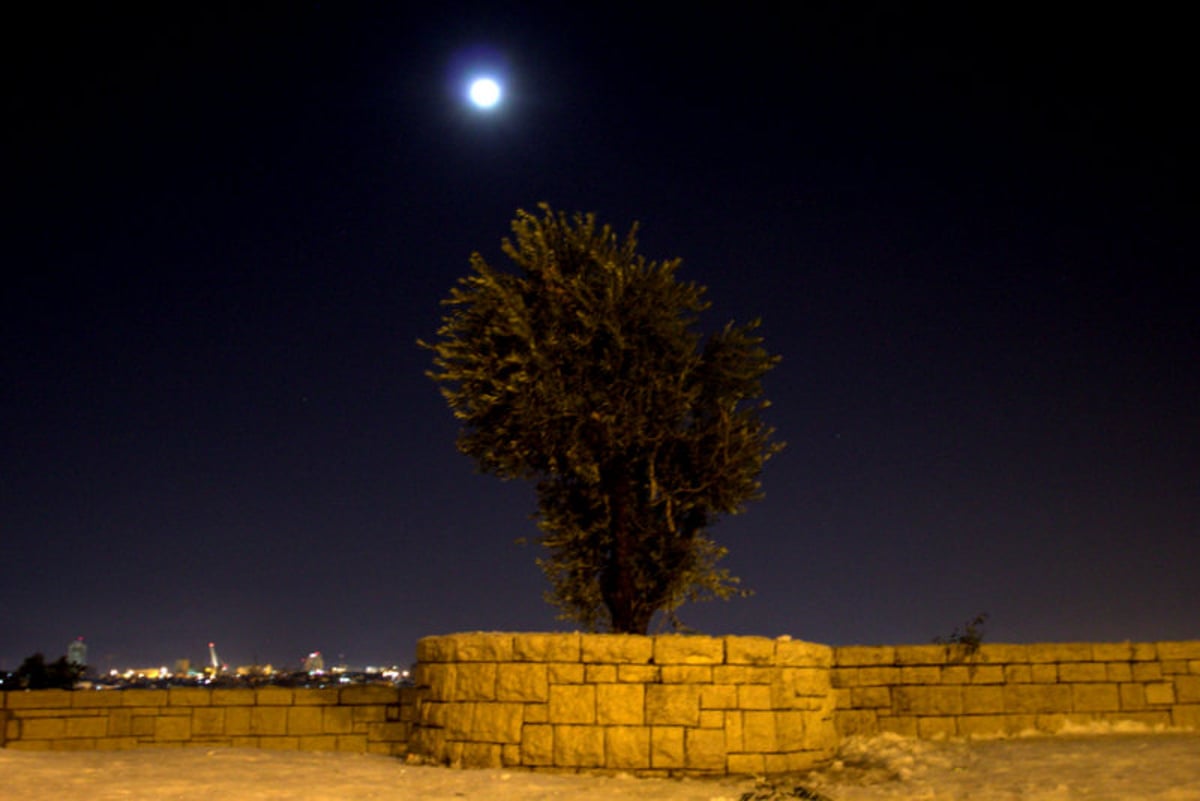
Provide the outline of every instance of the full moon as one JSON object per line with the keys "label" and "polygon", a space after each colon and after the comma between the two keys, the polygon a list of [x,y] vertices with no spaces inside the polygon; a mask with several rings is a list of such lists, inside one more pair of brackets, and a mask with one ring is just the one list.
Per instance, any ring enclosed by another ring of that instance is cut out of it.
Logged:
{"label": "full moon", "polygon": [[469,90],[469,96],[473,104],[482,109],[489,109],[497,105],[501,97],[501,86],[492,78],[478,78],[471,83]]}

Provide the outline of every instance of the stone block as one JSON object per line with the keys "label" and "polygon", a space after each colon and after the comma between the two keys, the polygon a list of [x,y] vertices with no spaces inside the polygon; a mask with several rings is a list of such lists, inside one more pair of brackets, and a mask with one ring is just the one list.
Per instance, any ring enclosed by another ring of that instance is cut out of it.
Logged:
{"label": "stone block", "polygon": [[595,686],[596,722],[603,725],[621,725],[640,726],[645,723],[645,686],[637,684],[599,684]]}
{"label": "stone block", "polygon": [[658,665],[715,665],[722,664],[724,660],[724,639],[700,636],[669,634],[654,637],[653,662]]}
{"label": "stone block", "polygon": [[493,662],[470,662],[457,664],[453,694],[453,700],[460,701],[491,701],[496,699],[496,688],[497,664]]}
{"label": "stone block", "polygon": [[650,729],[650,759],[652,768],[673,769],[683,768],[685,764],[684,728],[673,726],[655,726]]}
{"label": "stone block", "polygon": [[1003,715],[966,715],[956,719],[955,725],[958,736],[967,737],[988,737],[1008,733],[1008,718]]}
{"label": "stone block", "polygon": [[1033,682],[1031,666],[1026,664],[1018,664],[1016,665],[1007,665],[1003,666],[1004,674],[1004,682],[1009,684],[1024,683],[1029,683]]}
{"label": "stone block", "polygon": [[890,708],[892,704],[891,695],[891,689],[887,687],[857,687],[850,690],[851,696],[850,707],[858,709],[867,708]]}
{"label": "stone block", "polygon": [[1132,681],[1132,668],[1130,663],[1111,663],[1105,663],[1106,677],[1107,681],[1120,683]]}
{"label": "stone block", "polygon": [[460,766],[467,769],[497,769],[502,766],[501,755],[501,746],[493,743],[468,742],[463,744],[461,754],[458,761]]}
{"label": "stone block", "polygon": [[919,665],[921,666],[904,666],[900,668],[900,683],[908,685],[932,685],[941,683],[941,668],[937,666]]}
{"label": "stone block", "polygon": [[550,722],[554,724],[593,724],[596,720],[596,688],[591,685],[551,685],[549,689],[549,710]]}
{"label": "stone block", "polygon": [[1179,704],[1172,707],[1171,712],[1171,723],[1174,727],[1196,731],[1200,731],[1200,704]]}
{"label": "stone block", "polygon": [[463,633],[451,635],[454,648],[454,659],[458,662],[499,662],[514,661],[514,635],[505,633],[481,632]]}
{"label": "stone block", "polygon": [[604,728],[606,768],[621,770],[632,770],[647,769],[651,767],[650,756],[650,728],[642,726],[611,726]]}
{"label": "stone block", "polygon": [[137,707],[159,707],[167,705],[168,695],[167,690],[121,690],[122,706]]}
{"label": "stone block", "polygon": [[1065,713],[1071,709],[1072,699],[1071,690],[1068,685],[1046,684],[1031,684],[1029,685],[1007,685],[1003,687],[1005,707],[1006,712],[1013,714],[1032,714]]}
{"label": "stone block", "polygon": [[1170,705],[1176,702],[1175,686],[1168,682],[1159,682],[1145,685],[1145,694],[1146,702],[1151,705]]}
{"label": "stone block", "polygon": [[[382,705],[395,704],[399,702],[399,688],[380,685],[358,685],[342,688],[337,691],[337,703],[350,706],[359,705]],[[297,697],[312,691],[296,690]],[[320,689],[315,692],[324,692]]]}
{"label": "stone block", "polygon": [[532,703],[525,705],[524,717],[525,723],[550,723],[548,703]]}
{"label": "stone block", "polygon": [[890,686],[900,684],[900,669],[896,667],[863,667],[858,669],[858,675],[857,684],[861,686],[879,686],[883,685]]}
{"label": "stone block", "polygon": [[584,667],[581,663],[576,662],[572,663],[547,663],[547,671],[548,681],[551,685],[558,684],[583,684],[585,675]]}
{"label": "stone block", "polygon": [[[942,684],[966,684],[970,682],[978,669],[982,667],[1002,673],[1003,668],[998,665],[993,666],[957,665],[950,665],[938,669],[939,673],[938,681]],[[908,668],[913,671],[924,668]]]}
{"label": "stone block", "polygon": [[546,665],[536,663],[507,663],[498,665],[496,683],[496,700],[503,702],[546,702],[549,697],[549,689]]}
{"label": "stone block", "polygon": [[1104,682],[1107,678],[1107,672],[1105,664],[1098,662],[1077,663],[1059,663],[1058,668],[1058,681],[1066,683],[1097,682]]}
{"label": "stone block", "polygon": [[605,763],[604,736],[604,729],[598,726],[564,725],[555,725],[554,730],[554,759],[553,763],[556,767],[593,768],[603,767]]}
{"label": "stone block", "polygon": [[1001,714],[1005,712],[1005,699],[1002,685],[970,685],[963,688],[963,712],[968,715],[979,714]]}
{"label": "stone block", "polygon": [[1117,643],[1092,643],[1093,660],[1105,662],[1129,662],[1134,660],[1134,645],[1129,641]]}
{"label": "stone block", "polygon": [[1194,675],[1177,675],[1174,680],[1174,684],[1176,697],[1176,701],[1181,704],[1185,704],[1200,703],[1200,676]]}
{"label": "stone block", "polygon": [[501,762],[503,767],[521,767],[521,748],[519,744],[505,744],[501,746]]}
{"label": "stone block", "polygon": [[453,702],[442,705],[439,713],[448,742],[471,740],[473,737],[475,712],[479,704],[471,702],[457,703]]}
{"label": "stone block", "polygon": [[1033,683],[1042,683],[1053,684],[1058,682],[1058,668],[1057,664],[1049,663],[1040,663],[1031,665],[1032,679]]}
{"label": "stone block", "polygon": [[897,716],[883,717],[881,716],[878,721],[880,733],[886,733],[897,734],[901,736],[914,738],[917,736],[916,717],[912,716]]}
{"label": "stone block", "polygon": [[865,736],[872,736],[879,733],[878,716],[874,711],[862,710],[839,710],[834,714],[834,722],[837,733],[844,737],[860,735]]}
{"label": "stone block", "polygon": [[503,744],[518,744],[521,740],[524,705],[519,703],[480,703],[475,709],[471,739],[484,742]]}
{"label": "stone block", "polygon": [[1165,641],[1155,643],[1158,658],[1164,661],[1200,659],[1200,639],[1191,641]]}
{"label": "stone block", "polygon": [[457,665],[450,663],[431,663],[417,665],[417,676],[416,680],[420,685],[428,687],[429,698],[439,700],[452,700],[456,681]]}
{"label": "stone block", "polygon": [[772,711],[747,711],[743,713],[742,730],[742,750],[746,752],[767,753],[777,751],[776,713]]}
{"label": "stone block", "polygon": [[418,664],[440,663],[454,661],[454,647],[452,639],[447,636],[429,636],[418,639],[416,651]]}
{"label": "stone block", "polygon": [[299,737],[297,745],[298,751],[319,752],[333,751],[337,750],[337,737],[332,735],[313,735]]}
{"label": "stone block", "polygon": [[226,709],[213,707],[201,707],[193,710],[192,717],[192,732],[194,737],[205,737],[225,735],[225,727]]}
{"label": "stone block", "polygon": [[28,718],[20,721],[20,740],[63,739],[66,735],[66,718]]}
{"label": "stone block", "polygon": [[829,671],[823,668],[781,667],[778,673],[778,681],[788,688],[795,696],[824,696],[830,693],[831,689]]}
{"label": "stone block", "polygon": [[157,716],[153,714],[135,714],[131,719],[131,735],[138,737],[145,737],[149,738],[154,736]]}
{"label": "stone block", "polygon": [[66,719],[65,738],[102,738],[107,736],[107,718],[100,716],[88,716],[86,717],[72,717]]}
{"label": "stone block", "polygon": [[280,706],[258,706],[251,708],[250,721],[250,733],[259,736],[279,736],[287,734],[287,708]]}
{"label": "stone block", "polygon": [[715,709],[708,710],[702,709],[700,713],[700,717],[699,724],[700,728],[715,728],[719,729],[724,727],[725,710]]}
{"label": "stone block", "polygon": [[1134,681],[1142,682],[1157,681],[1161,680],[1163,677],[1161,666],[1158,662],[1135,662],[1132,666],[1132,676]]}
{"label": "stone block", "polygon": [[225,734],[231,736],[251,736],[251,711],[255,708],[248,706],[232,706],[224,709],[225,715]]}
{"label": "stone block", "polygon": [[211,704],[211,690],[203,688],[170,687],[168,691],[168,706],[206,706]]}
{"label": "stone block", "polygon": [[323,718],[321,708],[312,706],[296,706],[287,709],[286,734],[294,736],[308,736],[319,735],[323,733]]}
{"label": "stone block", "polygon": [[584,682],[589,684],[612,683],[617,681],[617,665],[611,664],[590,664],[584,663]]}
{"label": "stone block", "polygon": [[690,770],[710,772],[724,772],[726,767],[726,755],[723,731],[712,729],[686,729],[685,734],[685,767]]}
{"label": "stone block", "polygon": [[738,708],[745,710],[767,710],[775,708],[772,685],[748,685],[737,687],[738,697]]}
{"label": "stone block", "polygon": [[[330,706],[339,704],[339,688],[295,688],[293,694],[293,704],[299,706]],[[361,689],[375,689],[387,690],[391,688],[370,686]],[[381,701],[381,703],[395,702],[393,698],[392,701]]]}
{"label": "stone block", "polygon": [[796,640],[775,640],[775,664],[782,667],[801,667],[830,668],[834,663],[833,650],[830,646]]}
{"label": "stone block", "polygon": [[522,730],[521,747],[521,765],[531,767],[550,766],[554,764],[554,728],[549,725],[525,725]]}
{"label": "stone block", "polygon": [[808,714],[800,711],[775,711],[776,750],[783,751],[790,751],[803,750],[810,747],[808,740]]}
{"label": "stone block", "polygon": [[758,684],[770,684],[774,682],[778,673],[778,669],[773,667],[717,665],[712,667],[712,680],[714,684],[731,684],[735,685]]}
{"label": "stone block", "polygon": [[1094,684],[1078,684],[1072,685],[1072,707],[1074,712],[1114,712],[1120,709],[1118,685],[1110,683],[1096,683]]}
{"label": "stone block", "polygon": [[252,689],[212,689],[212,706],[245,706],[247,707],[255,705],[255,691]]}
{"label": "stone block", "polygon": [[713,668],[709,666],[685,665],[664,665],[661,669],[661,682],[669,683],[711,684],[713,680]]}
{"label": "stone block", "polygon": [[731,665],[771,665],[776,664],[775,641],[763,637],[743,636],[725,636],[725,663]]}
{"label": "stone block", "polygon": [[1119,684],[1119,694],[1121,709],[1123,711],[1140,711],[1145,710],[1147,705],[1144,686],[1140,684],[1132,683]]}
{"label": "stone block", "polygon": [[727,770],[730,775],[739,776],[760,776],[766,773],[765,764],[763,755],[757,754],[728,754],[727,759]]}
{"label": "stone block", "polygon": [[[120,692],[106,691],[87,692],[81,691],[70,693],[70,700],[72,708],[109,708],[121,706]],[[10,693],[0,693],[0,707],[3,707],[3,697]]]}
{"label": "stone block", "polygon": [[155,742],[174,741],[185,741],[191,738],[191,716],[160,716],[155,718],[154,733]]}
{"label": "stone block", "polygon": [[617,665],[617,681],[622,682],[645,683],[653,683],[661,680],[660,667],[653,665],[623,665]]}
{"label": "stone block", "polygon": [[645,686],[646,723],[655,726],[671,726],[675,725],[698,726],[700,706],[700,688],[696,685],[674,685],[659,684]]}
{"label": "stone block", "polygon": [[955,686],[939,686],[926,687],[914,686],[899,686],[892,689],[893,712],[898,715],[955,715],[962,714],[962,688]]}
{"label": "stone block", "polygon": [[0,696],[8,709],[51,709],[66,708],[72,705],[72,692],[65,690],[35,690],[31,691],[24,691],[0,693]]}
{"label": "stone block", "polygon": [[1087,662],[1094,660],[1091,643],[1039,643],[1026,646],[1029,663],[1038,663]]}
{"label": "stone block", "polygon": [[255,704],[258,706],[293,706],[294,692],[291,688],[268,686],[259,688],[255,690]]}
{"label": "stone block", "polygon": [[917,726],[918,736],[923,739],[931,739],[936,740],[957,737],[957,718],[937,716],[935,717],[922,717],[917,719]]}
{"label": "stone block", "polygon": [[516,634],[513,639],[513,659],[519,661],[552,662],[579,662],[581,658],[581,633],[548,633],[546,634]]}
{"label": "stone block", "polygon": [[[1006,670],[1005,666],[997,665],[972,665],[967,668],[968,683],[975,684],[1003,684],[1006,680],[1005,674]],[[946,674],[956,668],[946,668],[943,674],[943,683],[950,683]]]}
{"label": "stone block", "polygon": [[702,710],[708,709],[721,710],[738,708],[738,686],[730,684],[713,684],[701,687],[700,692],[700,704]]}
{"label": "stone block", "polygon": [[833,666],[840,667],[883,666],[896,664],[895,648],[891,646],[841,646],[833,649]]}
{"label": "stone block", "polygon": [[929,665],[940,666],[946,664],[950,659],[947,652],[947,647],[942,645],[904,645],[895,647],[896,655],[896,664],[901,666],[922,665]]}
{"label": "stone block", "polygon": [[744,729],[743,720],[743,713],[739,711],[724,711],[724,725],[726,749],[728,753],[745,751],[743,733]]}
{"label": "stone block", "polygon": [[614,634],[583,634],[580,639],[580,659],[586,663],[634,664],[648,664],[653,656],[654,646],[653,638],[645,636]]}
{"label": "stone block", "polygon": [[352,717],[356,725],[371,722],[380,722],[386,720],[388,716],[388,710],[386,707],[377,705],[358,705],[349,707],[351,711]]}
{"label": "stone block", "polygon": [[831,686],[835,688],[843,688],[859,686],[859,672],[860,668],[855,667],[853,668],[833,668],[830,672],[830,678]]}

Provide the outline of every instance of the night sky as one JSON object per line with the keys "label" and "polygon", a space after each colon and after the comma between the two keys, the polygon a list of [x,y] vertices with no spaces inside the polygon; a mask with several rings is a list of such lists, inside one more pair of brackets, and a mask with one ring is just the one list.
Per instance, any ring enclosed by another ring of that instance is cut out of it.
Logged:
{"label": "night sky", "polygon": [[[803,6],[777,12],[750,3],[669,13],[644,5],[428,5],[318,3],[269,6],[169,3],[152,12],[57,9],[6,24],[4,274],[0,323],[0,669],[38,650],[53,659],[83,635],[96,668],[203,662],[210,639],[228,663],[291,666],[312,649],[353,665],[412,662],[419,636],[469,630],[571,630],[541,598],[547,586],[535,562],[532,488],[482,475],[455,449],[456,423],[426,371],[444,298],[476,249],[501,266],[499,245],[518,207],[591,211],[623,232],[637,220],[647,258],[683,257],[682,278],[709,286],[708,328],[761,316],[767,347],[783,359],[767,382],[771,421],[788,448],[764,470],[765,499],[712,529],[753,598],[683,608],[683,621],[701,632],[782,635],[832,644],[925,642],[986,611],[988,641],[1189,639],[1200,637],[1200,316],[1194,45],[1182,19],[1136,11],[1047,15],[1042,5]],[[487,68],[505,83],[501,106],[483,113],[464,102],[467,78]]]}

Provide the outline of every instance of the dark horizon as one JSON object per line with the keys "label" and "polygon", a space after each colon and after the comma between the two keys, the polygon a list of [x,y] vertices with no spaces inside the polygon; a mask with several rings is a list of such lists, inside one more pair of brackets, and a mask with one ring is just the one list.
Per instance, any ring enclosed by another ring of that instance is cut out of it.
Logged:
{"label": "dark horizon", "polygon": [[[115,667],[202,656],[211,640],[229,664],[290,664],[314,649],[354,664],[412,662],[419,636],[471,630],[571,630],[540,597],[546,584],[535,563],[532,489],[481,475],[454,448],[455,422],[425,371],[444,298],[476,250],[501,267],[499,245],[517,208],[592,212],[621,231],[639,220],[641,252],[650,259],[683,258],[680,277],[709,287],[706,328],[761,318],[766,347],[783,358],[766,383],[772,423],[788,446],[763,472],[765,498],[712,529],[753,598],[682,608],[683,622],[705,633],[779,635],[832,644],[926,643],[986,611],[986,642],[1200,638],[1200,344],[1195,127],[1186,99],[1198,65],[1182,19],[1138,13],[868,7],[696,12],[670,21],[613,8],[351,5],[235,8],[184,5],[138,15],[118,9],[28,13],[14,24],[10,51],[9,272],[1,321],[0,669],[39,651],[52,660],[78,635]],[[483,67],[501,76],[507,94],[498,109],[482,114],[465,103],[466,78]]]}

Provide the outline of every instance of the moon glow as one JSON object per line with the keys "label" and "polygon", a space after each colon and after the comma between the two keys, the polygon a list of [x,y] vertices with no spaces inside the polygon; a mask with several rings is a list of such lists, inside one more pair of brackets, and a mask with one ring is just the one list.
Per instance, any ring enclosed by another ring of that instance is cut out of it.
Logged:
{"label": "moon glow", "polygon": [[502,94],[502,90],[498,82],[491,78],[484,77],[473,80],[469,89],[469,96],[472,103],[480,109],[491,109],[499,103]]}

